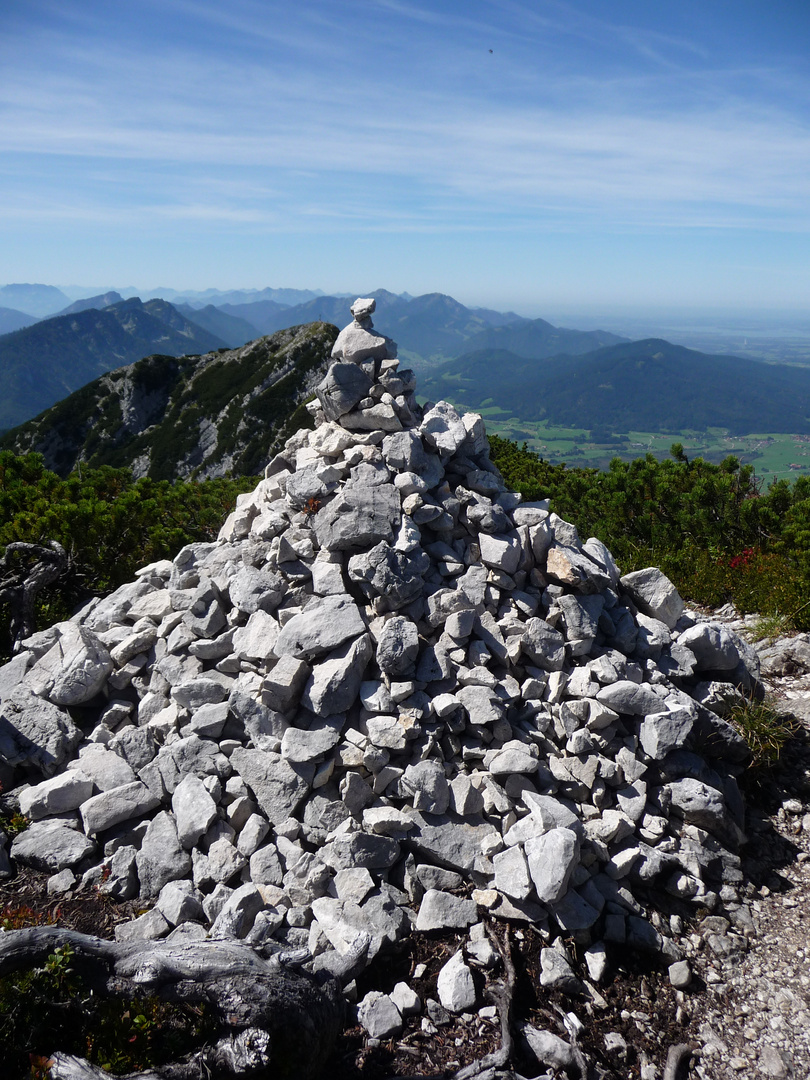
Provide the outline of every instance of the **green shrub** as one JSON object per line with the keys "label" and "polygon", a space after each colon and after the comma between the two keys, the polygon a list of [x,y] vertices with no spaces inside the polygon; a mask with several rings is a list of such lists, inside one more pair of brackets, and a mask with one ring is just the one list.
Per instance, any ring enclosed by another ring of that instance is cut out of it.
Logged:
{"label": "green shrub", "polygon": [[788,617],[798,629],[810,628],[810,491],[810,478],[800,478],[793,487],[781,480],[762,492],[751,467],[730,456],[719,465],[687,458],[680,443],[672,446],[672,459],[659,462],[651,455],[628,462],[614,459],[606,472],[549,464],[527,449],[494,436],[490,439],[493,459],[509,485],[530,500],[549,497],[554,511],[576,525],[583,538],[594,535],[606,543],[624,572],[652,565],[662,568],[687,600],[712,607],[732,600],[741,611]]}
{"label": "green shrub", "polygon": [[116,1075],[165,1065],[194,1050],[215,1032],[214,1012],[207,1006],[188,1003],[170,1003],[155,996],[139,998],[108,996],[96,993],[82,975],[70,945],[57,947],[41,967],[0,978],[0,1043],[4,1050],[4,1075],[11,1080],[22,1080],[25,1074],[47,1077],[48,1055],[57,1050],[85,1057],[92,1063]]}
{"label": "green shrub", "polygon": [[[63,479],[45,469],[41,455],[33,454],[18,457],[9,451],[0,451],[0,552],[12,541],[42,543],[56,539],[65,549],[69,558],[69,571],[38,598],[38,628],[68,617],[77,605],[93,595],[101,595],[132,579],[136,569],[158,559],[172,557],[188,542],[214,540],[240,492],[252,490],[258,480],[254,477],[224,478],[195,482],[156,481],[148,478],[134,480],[129,469],[84,468]],[[8,623],[8,613],[0,606],[0,657],[9,653],[10,642],[3,629]]]}

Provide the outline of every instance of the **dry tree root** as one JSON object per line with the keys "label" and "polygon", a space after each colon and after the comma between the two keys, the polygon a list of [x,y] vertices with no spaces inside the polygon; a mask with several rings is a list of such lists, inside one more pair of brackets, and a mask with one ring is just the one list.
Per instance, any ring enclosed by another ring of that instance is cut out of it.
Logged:
{"label": "dry tree root", "polygon": [[[128,1080],[212,1080],[219,1077],[240,1078],[266,1070],[276,1080],[315,1080],[329,1056],[343,1024],[344,1004],[339,982],[326,973],[319,977],[288,969],[283,953],[267,959],[242,941],[207,940],[183,943],[154,942],[115,942],[48,925],[0,934],[0,977],[43,964],[56,949],[69,947],[74,968],[93,993],[123,1001],[151,994],[167,1002],[184,1002],[208,1007],[213,1013],[218,1030],[214,1041],[181,1060],[130,1076]],[[109,1074],[73,1055],[55,1053],[50,1073],[53,1080],[107,1080]]]}
{"label": "dry tree root", "polygon": [[665,1064],[663,1080],[684,1080],[687,1072],[688,1066],[695,1048],[692,1044],[682,1043],[670,1047]]}
{"label": "dry tree root", "polygon": [[488,935],[501,956],[504,972],[504,977],[493,982],[487,989],[486,993],[498,1010],[501,1027],[501,1045],[500,1049],[457,1071],[452,1080],[490,1080],[511,1063],[514,1051],[514,1041],[512,1033],[512,1009],[516,978],[507,929],[502,937],[496,934],[492,927],[487,927]]}

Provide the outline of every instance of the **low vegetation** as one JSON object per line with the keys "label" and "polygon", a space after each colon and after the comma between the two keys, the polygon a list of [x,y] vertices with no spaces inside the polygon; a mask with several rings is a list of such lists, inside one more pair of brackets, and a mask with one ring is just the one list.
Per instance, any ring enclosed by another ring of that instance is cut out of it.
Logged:
{"label": "low vegetation", "polygon": [[606,471],[550,464],[525,447],[492,436],[492,456],[510,486],[529,499],[550,498],[554,512],[577,525],[582,537],[597,536],[608,545],[624,573],[650,565],[660,566],[689,601],[713,607],[732,601],[742,611],[777,617],[801,630],[810,627],[810,478],[800,477],[792,485],[783,479],[762,490],[751,467],[730,456],[719,465],[687,457],[680,444],[673,444],[670,460],[658,461],[651,454],[629,462],[614,459]]}
{"label": "low vegetation", "polygon": [[[0,977],[0,1042],[6,1050],[5,1064],[9,1077],[39,1079],[50,1075],[47,1051],[56,1044],[62,1052],[75,1054],[115,1075],[170,1063],[193,1049],[215,1029],[210,1008],[184,1003],[170,1003],[150,994],[139,998],[100,995],[76,964],[70,944],[56,947],[41,966]],[[43,923],[35,912],[23,912],[23,917],[8,920],[14,930]]]}
{"label": "low vegetation", "polygon": [[[17,456],[9,451],[0,451],[0,551],[15,540],[37,544],[56,539],[68,554],[68,571],[38,596],[38,624],[41,628],[70,615],[77,605],[94,595],[102,595],[132,578],[136,569],[158,559],[173,557],[181,547],[190,542],[215,540],[226,514],[233,508],[238,493],[254,488],[258,478],[226,478],[195,482],[134,479],[130,470],[107,467],[72,472],[65,480],[45,468],[40,454]],[[0,607],[0,656],[9,656],[11,644],[7,629],[10,613]]]}
{"label": "low vegetation", "polygon": [[751,761],[747,771],[746,778],[748,783],[756,782],[760,775],[773,767],[779,760],[783,751],[797,733],[797,723],[789,714],[781,713],[766,701],[746,700],[733,705],[726,717],[744,737],[751,752]]}

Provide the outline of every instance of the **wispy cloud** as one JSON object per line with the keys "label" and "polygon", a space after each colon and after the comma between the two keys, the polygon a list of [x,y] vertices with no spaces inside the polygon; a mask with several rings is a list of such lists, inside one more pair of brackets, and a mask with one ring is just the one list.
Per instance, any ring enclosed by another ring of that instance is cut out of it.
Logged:
{"label": "wispy cloud", "polygon": [[642,229],[714,230],[748,228],[803,232],[810,229],[810,78],[773,57],[722,56],[707,38],[648,19],[643,25],[586,0],[476,0],[438,5],[422,0],[301,0],[293,15],[286,0],[138,0],[113,12],[100,0],[62,6],[51,0],[20,5],[0,46],[0,216],[5,225],[76,223],[141,228],[173,222],[181,229],[366,232],[476,234],[533,230],[584,233],[595,224],[620,234]]}

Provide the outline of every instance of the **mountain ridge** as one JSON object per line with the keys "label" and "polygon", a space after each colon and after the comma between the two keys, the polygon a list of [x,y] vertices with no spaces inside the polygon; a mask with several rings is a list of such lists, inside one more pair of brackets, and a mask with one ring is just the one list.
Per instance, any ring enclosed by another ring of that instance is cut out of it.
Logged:
{"label": "mountain ridge", "polygon": [[134,475],[162,479],[217,477],[228,474],[257,475],[274,454],[274,447],[299,427],[312,424],[301,404],[324,374],[338,330],[334,325],[319,323],[288,328],[239,348],[177,357],[157,354],[105,373],[34,418],[0,437],[0,448],[18,453],[41,452],[48,468],[65,477],[79,463],[133,468]]}
{"label": "mountain ridge", "polygon": [[134,297],[103,309],[93,308],[67,315],[55,316],[0,337],[0,430],[13,427],[36,415],[103,373],[156,352],[177,356],[228,347],[223,340],[190,322],[165,301],[152,300],[145,303]]}
{"label": "mountain ridge", "polygon": [[[526,421],[548,420],[556,425],[613,430],[677,431],[724,427],[735,433],[765,432],[810,433],[810,370],[788,365],[766,365],[756,360],[703,353],[656,338],[607,346],[579,356],[562,355],[532,360],[504,350],[481,350],[463,355],[441,368],[433,377],[423,380],[422,391],[434,400],[443,397],[462,407],[474,409],[486,401]],[[493,388],[491,373],[496,366],[499,386]]]}

